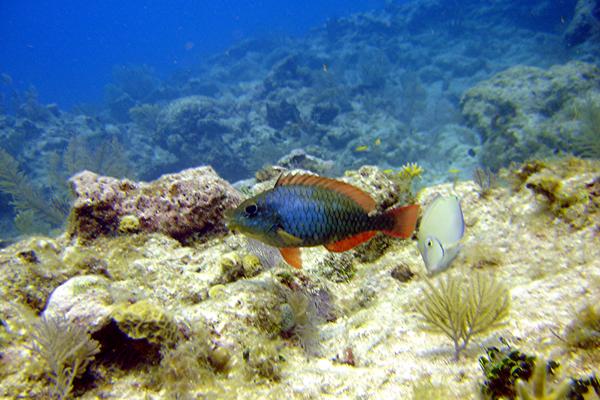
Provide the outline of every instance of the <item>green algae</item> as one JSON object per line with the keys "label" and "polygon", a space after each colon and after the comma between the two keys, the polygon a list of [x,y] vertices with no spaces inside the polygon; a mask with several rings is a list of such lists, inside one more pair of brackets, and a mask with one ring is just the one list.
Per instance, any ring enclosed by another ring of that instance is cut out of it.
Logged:
{"label": "green algae", "polygon": [[529,189],[539,196],[552,214],[569,224],[576,229],[580,229],[591,224],[595,223],[595,215],[598,210],[598,197],[591,189],[590,182],[580,177],[591,176],[595,170],[596,177],[600,172],[600,164],[596,161],[583,160],[573,157],[568,157],[549,164],[545,163],[526,163],[516,174],[523,182],[525,187]]}

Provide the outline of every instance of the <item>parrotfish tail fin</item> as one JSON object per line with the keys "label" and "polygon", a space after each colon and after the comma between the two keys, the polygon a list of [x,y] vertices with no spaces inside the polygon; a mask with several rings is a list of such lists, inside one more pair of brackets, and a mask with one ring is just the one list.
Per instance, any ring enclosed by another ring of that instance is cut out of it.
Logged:
{"label": "parrotfish tail fin", "polygon": [[391,229],[387,230],[382,230],[383,233],[387,235],[406,239],[411,237],[416,227],[416,224],[419,212],[419,204],[409,205],[395,208],[387,211],[384,215],[389,218],[393,219],[393,224]]}
{"label": "parrotfish tail fin", "polygon": [[290,247],[288,248],[279,248],[280,252],[285,261],[294,268],[298,269],[302,268],[302,264],[300,250],[299,248],[294,248]]}

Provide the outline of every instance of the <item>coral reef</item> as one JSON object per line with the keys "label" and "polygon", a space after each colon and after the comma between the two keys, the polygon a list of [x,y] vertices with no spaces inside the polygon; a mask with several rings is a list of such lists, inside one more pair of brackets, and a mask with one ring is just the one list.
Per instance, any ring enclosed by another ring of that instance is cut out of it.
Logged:
{"label": "coral reef", "polygon": [[[116,66],[102,108],[79,106],[69,112],[41,103],[34,88],[22,91],[5,74],[0,92],[0,141],[10,158],[0,151],[0,234],[15,237],[13,225],[27,233],[36,221],[59,227],[68,211],[64,181],[69,175],[76,198],[67,233],[52,239],[39,237],[0,239],[0,398],[44,398],[61,372],[42,363],[44,340],[79,339],[54,397],[152,399],[173,398],[305,399],[310,398],[480,398],[480,368],[485,372],[483,396],[538,398],[565,395],[564,385],[548,384],[545,359],[559,353],[565,377],[590,376],[571,380],[568,398],[589,398],[597,388],[598,342],[600,167],[598,160],[599,70],[598,0],[459,2],[423,0],[386,3],[382,9],[330,20],[301,38],[247,39],[189,69],[162,80],[148,66]],[[451,194],[460,196],[465,218],[464,248],[451,270],[443,272],[437,284],[424,279],[425,267],[413,242],[379,237],[349,252],[334,255],[319,247],[304,250],[304,270],[290,270],[277,250],[225,232],[223,211],[240,203],[241,196],[270,188],[280,172],[300,169],[336,176],[367,191],[382,209]],[[41,314],[56,332],[32,334],[29,314]],[[492,348],[500,336],[518,348]],[[554,159],[566,152],[586,158]],[[493,175],[512,186],[492,185]],[[230,186],[219,175],[231,181],[255,177]],[[11,198],[19,212],[13,221]],[[448,363],[451,352],[462,360]],[[482,359],[476,348],[488,348]],[[539,354],[534,371],[532,354]]]}
{"label": "coral reef", "polygon": [[[324,397],[405,397],[424,392],[453,398],[474,399],[479,395],[474,388],[481,374],[476,343],[490,348],[500,335],[519,349],[519,355],[512,354],[516,347],[489,355],[489,382],[525,360],[520,355],[560,352],[564,376],[590,376],[596,367],[597,353],[592,347],[581,348],[570,340],[576,326],[586,327],[573,304],[592,303],[597,298],[600,275],[595,263],[600,255],[595,228],[591,223],[576,229],[553,213],[526,185],[527,180],[546,170],[563,170],[565,177],[586,187],[599,172],[596,161],[569,159],[524,164],[500,174],[515,181],[515,189],[499,186],[482,198],[475,182],[459,182],[422,189],[418,196],[421,202],[454,191],[461,199],[467,227],[464,239],[465,252],[455,262],[463,271],[446,271],[440,278],[442,283],[458,272],[475,278],[493,275],[495,281],[479,281],[484,287],[510,285],[511,311],[498,330],[479,332],[460,353],[461,363],[448,362],[452,353],[446,336],[424,329],[416,305],[423,298],[424,266],[414,243],[390,241],[384,251],[366,263],[353,252],[331,255],[321,248],[306,249],[304,270],[292,270],[285,264],[257,262],[260,257],[248,255],[252,250],[239,235],[215,236],[186,247],[162,232],[117,233],[90,241],[71,241],[66,234],[54,240],[37,238],[18,242],[0,250],[0,293],[7,301],[0,304],[0,342],[3,346],[0,368],[0,396],[37,398],[46,393],[47,374],[27,349],[31,344],[24,314],[42,312],[46,319],[61,315],[71,327],[85,330],[102,348],[87,365],[87,372],[75,383],[73,393],[84,397],[131,398],[155,397],[282,398]],[[395,184],[389,175],[374,167],[368,167],[365,176],[356,171],[347,176],[386,202]],[[577,381],[580,394],[592,390],[587,380]]]}
{"label": "coral reef", "polygon": [[[512,161],[520,162],[532,157],[544,157],[560,151],[567,152],[571,150],[571,140],[581,135],[581,123],[572,117],[573,107],[581,108],[580,100],[598,95],[598,87],[600,83],[600,70],[595,65],[581,62],[570,62],[544,70],[540,68],[520,66],[513,67],[479,83],[464,93],[461,102],[462,113],[468,124],[478,130],[483,144],[479,157],[482,164],[494,170],[507,165]],[[588,125],[584,120],[584,129]]]}
{"label": "coral reef", "polygon": [[70,181],[76,197],[70,220],[69,233],[85,241],[104,235],[113,235],[123,228],[125,223],[135,217],[140,222],[135,231],[154,232],[162,232],[185,243],[200,237],[224,232],[223,215],[224,210],[236,206],[241,200],[240,194],[209,167],[193,168],[177,174],[165,175],[159,179],[150,183],[140,183],[100,176],[88,171],[77,174]]}
{"label": "coral reef", "polygon": [[[40,102],[34,89],[20,90],[8,75],[2,81],[9,114],[0,116],[0,136],[4,148],[43,181],[49,154],[63,148],[74,135],[91,140],[91,144],[115,135],[122,144],[126,157],[139,178],[149,180],[164,173],[209,163],[220,175],[232,181],[243,179],[300,146],[312,156],[332,161],[337,169],[333,173],[371,163],[386,168],[398,168],[405,163],[419,161],[428,173],[423,176],[427,182],[439,183],[441,174],[454,166],[462,171],[461,178],[468,178],[473,167],[482,163],[495,170],[513,160],[524,161],[529,150],[541,155],[554,148],[570,151],[570,138],[578,136],[584,125],[573,116],[592,87],[596,78],[588,73],[598,61],[598,1],[561,2],[550,7],[546,0],[526,4],[505,0],[492,3],[466,2],[458,10],[432,1],[389,2],[382,10],[330,20],[304,38],[250,39],[233,45],[224,53],[206,59],[196,68],[177,71],[163,80],[148,65],[123,65],[114,67],[112,82],[106,87],[105,104],[100,109],[80,106],[70,113]],[[482,118],[472,115],[481,112],[459,98],[488,105]],[[357,154],[353,149],[367,145],[368,150]],[[480,89],[486,89],[481,98],[471,97]],[[461,108],[469,127],[461,120]]]}

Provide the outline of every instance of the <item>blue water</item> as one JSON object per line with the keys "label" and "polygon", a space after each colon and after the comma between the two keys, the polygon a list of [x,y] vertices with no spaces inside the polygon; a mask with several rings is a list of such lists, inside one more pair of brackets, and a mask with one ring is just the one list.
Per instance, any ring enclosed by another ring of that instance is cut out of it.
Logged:
{"label": "blue water", "polygon": [[113,66],[120,64],[145,64],[152,67],[159,76],[167,76],[178,69],[193,66],[207,56],[222,51],[235,42],[248,38],[282,35],[300,36],[329,19],[382,6],[384,0],[334,0],[322,1],[232,0],[204,1],[200,0],[148,1],[97,0],[91,1],[63,0],[57,2],[7,0],[0,2],[0,72],[9,74],[21,89],[34,84],[43,103],[56,103],[65,110],[80,102],[98,102],[102,100],[104,86],[110,81]]}

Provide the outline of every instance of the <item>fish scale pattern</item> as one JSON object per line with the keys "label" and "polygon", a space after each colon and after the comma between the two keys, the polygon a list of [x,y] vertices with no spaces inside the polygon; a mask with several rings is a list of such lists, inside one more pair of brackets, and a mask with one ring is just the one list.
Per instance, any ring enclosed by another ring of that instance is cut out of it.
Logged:
{"label": "fish scale pattern", "polygon": [[357,204],[351,199],[344,195],[334,191],[317,187],[302,185],[287,185],[274,188],[265,199],[268,206],[279,211],[280,222],[285,231],[301,239],[303,247],[334,242],[364,231],[378,229],[380,224],[378,218],[372,218]]}

